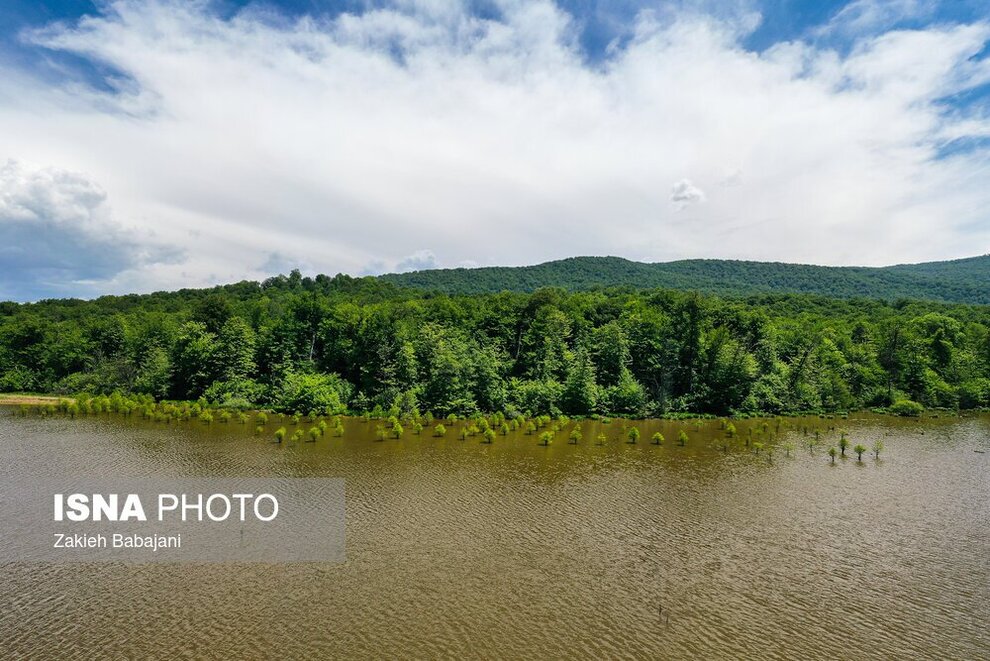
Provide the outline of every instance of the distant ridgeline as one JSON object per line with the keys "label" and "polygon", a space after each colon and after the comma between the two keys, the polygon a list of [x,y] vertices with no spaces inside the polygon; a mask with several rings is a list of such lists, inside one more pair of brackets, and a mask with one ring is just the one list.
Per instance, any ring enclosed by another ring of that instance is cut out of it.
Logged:
{"label": "distant ridgeline", "polygon": [[603,287],[664,288],[741,296],[769,293],[804,293],[843,298],[861,297],[888,300],[907,298],[951,302],[990,304],[990,255],[959,260],[874,268],[866,267],[830,267],[794,264],[723,260],[690,260],[650,264],[613,257],[576,257],[526,267],[492,267],[431,270],[381,276],[384,280],[403,286],[460,294],[488,293],[502,291],[533,291],[541,287],[556,286],[571,290],[584,290]]}
{"label": "distant ridgeline", "polygon": [[[228,409],[258,405],[284,411],[359,412],[377,407],[442,415],[490,412],[586,415],[596,413],[635,416],[682,412],[710,413],[844,410],[913,400],[930,407],[990,407],[990,306],[970,304],[988,302],[988,257],[960,261],[876,269],[836,268],[715,261],[646,265],[613,258],[580,258],[523,268],[438,271],[364,278],[291,275],[206,289],[23,304],[0,303],[0,392],[91,393],[139,393],[162,399],[205,399]],[[788,289],[828,292],[839,298],[781,292]],[[721,295],[676,290],[680,287],[714,291]],[[919,301],[921,297],[969,302]]]}

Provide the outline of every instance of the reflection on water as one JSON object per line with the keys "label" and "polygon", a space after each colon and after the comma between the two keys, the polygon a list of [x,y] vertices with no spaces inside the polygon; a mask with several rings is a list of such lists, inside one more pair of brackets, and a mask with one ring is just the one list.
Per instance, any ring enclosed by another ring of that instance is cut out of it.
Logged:
{"label": "reflection on water", "polygon": [[[849,420],[785,419],[772,460],[745,447],[751,427],[757,443],[776,431],[774,421],[736,421],[737,437],[728,441],[717,423],[639,422],[640,443],[626,444],[626,422],[582,423],[582,443],[569,445],[566,427],[549,447],[539,447],[536,435],[499,435],[491,445],[459,439],[455,428],[443,439],[407,431],[401,440],[374,441],[374,424],[348,419],[343,439],[326,435],[315,443],[270,443],[274,421],[261,438],[237,423],[166,425],[114,419],[14,418],[7,409],[0,418],[0,496],[43,476],[329,476],[345,478],[347,493],[347,561],[340,565],[51,565],[8,563],[3,566],[0,646],[3,656],[53,658],[130,657],[540,658],[990,658],[990,418],[905,421],[860,414]],[[847,428],[852,445],[884,439],[882,459],[839,459],[832,467],[824,450],[838,440],[838,427]],[[661,447],[649,443],[657,429],[667,438]],[[685,448],[675,441],[681,428],[690,434]],[[781,444],[790,441],[796,448],[787,458]],[[822,444],[807,448],[816,428]]]}

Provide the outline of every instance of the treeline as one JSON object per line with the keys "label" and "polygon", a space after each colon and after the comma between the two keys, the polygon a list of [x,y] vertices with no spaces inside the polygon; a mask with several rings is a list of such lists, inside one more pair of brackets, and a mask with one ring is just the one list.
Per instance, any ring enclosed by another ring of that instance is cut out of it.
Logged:
{"label": "treeline", "polygon": [[526,267],[489,267],[466,269],[440,269],[381,276],[386,280],[398,285],[453,294],[470,294],[512,291],[530,292],[545,286],[557,286],[573,291],[604,287],[663,288],[708,292],[720,295],[743,296],[771,293],[807,293],[842,298],[869,298],[891,300],[906,298],[990,305],[990,255],[960,260],[879,268],[839,267],[729,260],[688,260],[649,264],[613,257],[577,257]]}
{"label": "treeline", "polygon": [[0,391],[145,394],[158,399],[205,400],[227,408],[260,405],[286,411],[361,412],[375,408],[428,411],[441,415],[492,412],[583,415],[595,413],[636,416],[681,412],[710,413],[850,410],[910,399],[931,407],[990,407],[990,308],[980,306],[831,299],[802,295],[777,295],[736,299],[664,290],[611,290],[569,293],[561,289],[453,297],[399,288],[373,278],[327,277],[305,278],[295,272],[260,283],[248,282],[206,290],[0,306]]}

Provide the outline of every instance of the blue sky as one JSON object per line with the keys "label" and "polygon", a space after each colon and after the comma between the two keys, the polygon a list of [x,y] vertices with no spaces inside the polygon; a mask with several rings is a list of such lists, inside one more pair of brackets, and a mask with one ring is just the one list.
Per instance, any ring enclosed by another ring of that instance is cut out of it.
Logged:
{"label": "blue sky", "polygon": [[646,261],[711,257],[872,265],[961,257],[990,251],[990,52],[990,4],[982,0],[688,0],[640,2],[632,0],[371,0],[250,3],[162,0],[7,2],[0,4],[0,245],[0,298],[19,300],[207,285],[288,270],[358,274],[443,266],[533,263],[578,254],[615,254]]}

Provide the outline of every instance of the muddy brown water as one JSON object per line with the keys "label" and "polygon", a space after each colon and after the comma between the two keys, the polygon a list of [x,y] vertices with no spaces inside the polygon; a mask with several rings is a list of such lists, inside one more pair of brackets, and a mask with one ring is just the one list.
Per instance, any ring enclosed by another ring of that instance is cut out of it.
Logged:
{"label": "muddy brown water", "polygon": [[[323,565],[181,564],[155,565],[1,563],[0,656],[7,658],[664,658],[729,659],[990,658],[990,417],[905,420],[859,413],[847,420],[785,419],[777,439],[797,446],[788,458],[779,443],[771,459],[744,447],[751,427],[758,441],[776,431],[774,420],[736,421],[737,437],[727,442],[717,422],[582,422],[583,441],[568,444],[569,424],[548,448],[523,432],[497,437],[492,445],[458,439],[455,425],[444,439],[407,431],[400,440],[374,441],[374,424],[346,418],[343,438],[327,435],[314,443],[270,443],[276,420],[257,438],[251,424],[158,424],[105,416],[76,419],[21,417],[0,409],[0,497],[36,480],[57,476],[265,477],[328,476],[347,480],[347,561]],[[832,466],[825,451],[845,428],[853,445],[884,439],[882,458],[838,459]],[[630,423],[642,430],[639,444],[625,443]],[[820,428],[822,443],[812,451],[805,443]],[[657,429],[667,437],[660,447],[649,442]],[[682,428],[691,436],[684,448],[675,439]]]}

